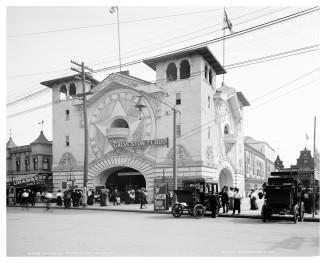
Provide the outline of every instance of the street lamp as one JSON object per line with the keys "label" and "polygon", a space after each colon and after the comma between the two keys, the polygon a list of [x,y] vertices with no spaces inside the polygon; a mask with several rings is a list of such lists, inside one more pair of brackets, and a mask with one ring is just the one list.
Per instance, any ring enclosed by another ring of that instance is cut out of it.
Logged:
{"label": "street lamp", "polygon": [[118,34],[119,50],[119,58],[120,72],[121,70],[121,59],[120,44],[120,36],[119,21],[119,10],[117,6],[112,6],[109,10],[109,11],[111,14],[115,12],[116,9],[117,11],[117,16],[118,30]]}
{"label": "street lamp", "polygon": [[[143,96],[143,93],[152,98],[164,104],[173,110],[173,187],[176,191],[177,189],[177,161],[176,159],[177,147],[176,141],[177,143],[176,128],[176,115],[177,113],[181,114],[181,112],[177,110],[175,105],[173,105],[173,107],[151,95],[141,90],[139,91]],[[142,96],[139,96],[139,99],[135,107],[139,109],[139,114],[143,114],[142,109],[146,107],[146,106],[143,101]],[[176,204],[176,195],[177,194],[173,193],[173,201],[172,205]]]}

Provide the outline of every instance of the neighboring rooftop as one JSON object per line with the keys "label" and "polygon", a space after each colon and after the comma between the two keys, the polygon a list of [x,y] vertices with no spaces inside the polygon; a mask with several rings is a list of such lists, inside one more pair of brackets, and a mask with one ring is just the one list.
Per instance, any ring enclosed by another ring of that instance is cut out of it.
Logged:
{"label": "neighboring rooftop", "polygon": [[[77,74],[73,75],[65,77],[55,79],[44,81],[39,84],[41,84],[50,88],[53,88],[53,86],[60,84],[64,82],[68,82],[74,80],[81,79],[81,74]],[[85,75],[85,79],[91,82],[92,84],[96,85],[100,82],[99,81],[95,79],[91,76],[87,74]]]}
{"label": "neighboring rooftop", "polygon": [[150,67],[154,70],[156,71],[156,65],[160,62],[181,58],[187,56],[201,55],[211,66],[214,70],[217,75],[224,74],[227,72],[225,70],[212,53],[209,48],[205,46],[200,48],[189,50],[184,50],[177,52],[168,54],[150,59],[144,60],[143,61],[146,65]]}
{"label": "neighboring rooftop", "polygon": [[13,148],[18,146],[14,143],[14,142],[11,136],[9,139],[9,140],[6,145],[6,148]]}
{"label": "neighboring rooftop", "polygon": [[33,142],[30,144],[52,144],[51,142],[47,140],[43,133],[43,132],[42,130],[38,138]]}

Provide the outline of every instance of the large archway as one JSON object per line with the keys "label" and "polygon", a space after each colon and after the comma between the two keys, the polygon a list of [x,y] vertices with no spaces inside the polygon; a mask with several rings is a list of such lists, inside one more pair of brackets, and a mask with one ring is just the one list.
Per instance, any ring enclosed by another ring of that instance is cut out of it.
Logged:
{"label": "large archway", "polygon": [[144,175],[139,171],[132,168],[128,167],[119,166],[119,167],[110,168],[100,173],[96,179],[95,184],[95,192],[99,193],[101,189],[105,188],[109,190],[109,201],[111,201],[111,193],[117,189],[120,194],[121,202],[127,201],[130,191],[134,191],[136,194],[136,199],[138,198],[138,194],[141,188],[146,188],[146,181]]}
{"label": "large archway", "polygon": [[219,185],[221,190],[224,187],[228,187],[229,190],[231,188],[229,187],[234,187],[234,184],[233,177],[229,169],[225,168],[223,168],[220,173],[219,176]]}

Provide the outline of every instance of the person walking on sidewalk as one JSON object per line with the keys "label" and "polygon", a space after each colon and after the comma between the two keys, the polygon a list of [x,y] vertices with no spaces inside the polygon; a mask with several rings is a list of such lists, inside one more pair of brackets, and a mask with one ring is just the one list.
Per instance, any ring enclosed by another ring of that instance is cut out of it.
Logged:
{"label": "person walking on sidewalk", "polygon": [[63,209],[67,209],[71,207],[71,191],[68,190],[64,192],[64,198],[63,196],[64,202],[64,206],[65,208]]}
{"label": "person walking on sidewalk", "polygon": [[238,214],[242,213],[241,212],[241,197],[239,193],[239,189],[237,188],[235,188],[234,197],[233,215],[235,214],[235,210],[238,210]]}
{"label": "person walking on sidewalk", "polygon": [[220,193],[223,210],[223,213],[226,213],[224,212],[228,213],[228,207],[229,197],[227,191],[227,187],[224,186],[221,192]]}
{"label": "person walking on sidewalk", "polygon": [[140,192],[140,209],[143,209],[143,204],[145,207],[146,208],[147,208],[146,203],[146,196],[144,191],[146,190],[143,188],[142,188]]}
{"label": "person walking on sidewalk", "polygon": [[45,195],[46,203],[46,208],[45,212],[50,210],[50,205],[53,198],[53,194],[51,192],[47,192]]}
{"label": "person walking on sidewalk", "polygon": [[58,190],[58,193],[56,195],[56,199],[57,205],[61,207],[62,205],[62,195],[61,190]]}
{"label": "person walking on sidewalk", "polygon": [[258,210],[259,208],[257,203],[257,199],[258,197],[257,193],[255,189],[252,189],[250,195],[249,193],[250,203],[250,209],[253,210]]}
{"label": "person walking on sidewalk", "polygon": [[231,211],[233,210],[234,200],[234,188],[230,187],[230,190],[228,191],[229,201],[229,210]]}

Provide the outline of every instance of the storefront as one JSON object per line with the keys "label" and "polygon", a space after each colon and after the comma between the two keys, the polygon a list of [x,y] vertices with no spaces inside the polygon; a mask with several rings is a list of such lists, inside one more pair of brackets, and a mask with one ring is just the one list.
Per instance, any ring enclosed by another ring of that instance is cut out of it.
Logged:
{"label": "storefront", "polygon": [[35,193],[40,192],[38,193],[53,192],[53,179],[52,174],[26,174],[24,175],[20,175],[14,176],[7,178],[7,204],[14,204],[19,203],[19,198],[24,189],[31,192]]}

